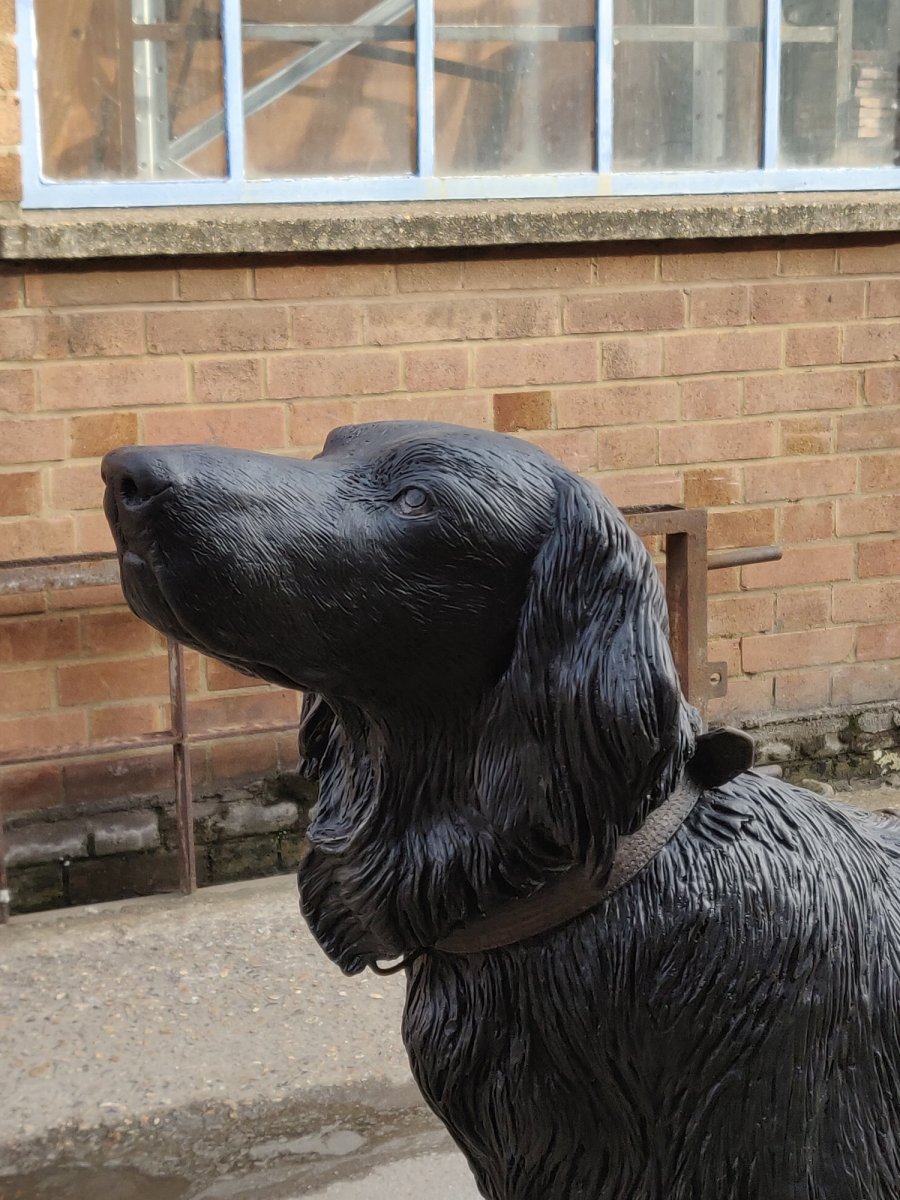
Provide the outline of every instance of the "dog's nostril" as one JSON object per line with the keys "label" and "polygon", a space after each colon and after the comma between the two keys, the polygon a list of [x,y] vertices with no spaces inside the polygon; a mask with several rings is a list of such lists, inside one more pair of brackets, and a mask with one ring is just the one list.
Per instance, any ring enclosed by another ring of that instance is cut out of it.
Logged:
{"label": "dog's nostril", "polygon": [[136,483],[132,477],[125,475],[120,482],[120,493],[122,498],[125,502],[130,504],[139,503],[141,499],[140,492]]}

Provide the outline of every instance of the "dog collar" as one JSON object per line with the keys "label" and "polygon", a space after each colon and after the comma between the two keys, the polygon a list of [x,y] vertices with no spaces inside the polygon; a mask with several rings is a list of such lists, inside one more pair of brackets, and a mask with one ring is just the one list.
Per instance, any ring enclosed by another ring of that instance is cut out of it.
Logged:
{"label": "dog collar", "polygon": [[396,964],[385,968],[372,964],[372,970],[381,975],[393,974],[411,965],[418,957],[430,951],[460,955],[484,952],[509,946],[554,930],[596,907],[633,879],[663,848],[677,832],[706,788],[719,786],[753,765],[753,742],[747,733],[726,727],[708,732],[698,739],[696,751],[675,791],[647,817],[643,825],[634,833],[620,836],[611,871],[600,885],[582,866],[575,867],[530,896],[509,901],[491,912],[464,925],[430,947],[412,953]]}

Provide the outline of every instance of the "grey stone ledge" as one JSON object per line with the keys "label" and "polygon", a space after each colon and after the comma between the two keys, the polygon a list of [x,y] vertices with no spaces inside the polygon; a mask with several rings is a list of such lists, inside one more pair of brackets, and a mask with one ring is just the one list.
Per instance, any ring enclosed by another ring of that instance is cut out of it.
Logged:
{"label": "grey stone ledge", "polygon": [[143,811],[131,812],[125,811],[107,814],[102,819],[90,821],[94,853],[99,856],[142,851],[159,848],[160,842],[158,819],[154,812]]}
{"label": "grey stone ledge", "polygon": [[0,259],[23,261],[131,257],[403,250],[680,239],[748,238],[892,232],[900,229],[900,191],[675,197],[562,199],[535,201],[462,201],[309,205],[211,206],[139,209],[23,210],[15,204],[0,204]]}
{"label": "grey stone ledge", "polygon": [[87,823],[61,821],[34,826],[11,832],[8,838],[7,863],[8,867],[18,867],[56,861],[60,859],[86,857],[88,853],[88,828]]}

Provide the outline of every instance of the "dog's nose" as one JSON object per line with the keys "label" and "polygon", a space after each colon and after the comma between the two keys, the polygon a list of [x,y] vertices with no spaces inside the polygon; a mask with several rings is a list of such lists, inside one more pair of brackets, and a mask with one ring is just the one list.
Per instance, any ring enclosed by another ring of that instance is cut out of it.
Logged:
{"label": "dog's nose", "polygon": [[157,451],[136,447],[126,447],[108,453],[101,463],[101,475],[108,488],[123,507],[129,510],[138,510],[173,486],[177,473],[170,462]]}

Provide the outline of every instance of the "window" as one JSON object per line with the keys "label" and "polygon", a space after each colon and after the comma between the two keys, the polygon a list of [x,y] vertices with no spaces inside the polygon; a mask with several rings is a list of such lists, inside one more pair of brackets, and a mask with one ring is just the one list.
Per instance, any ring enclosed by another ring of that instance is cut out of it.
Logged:
{"label": "window", "polygon": [[36,80],[33,90],[23,86],[25,203],[32,207],[259,202],[673,194],[898,187],[898,66],[900,62],[900,0],[416,0],[17,0],[22,80]]}

